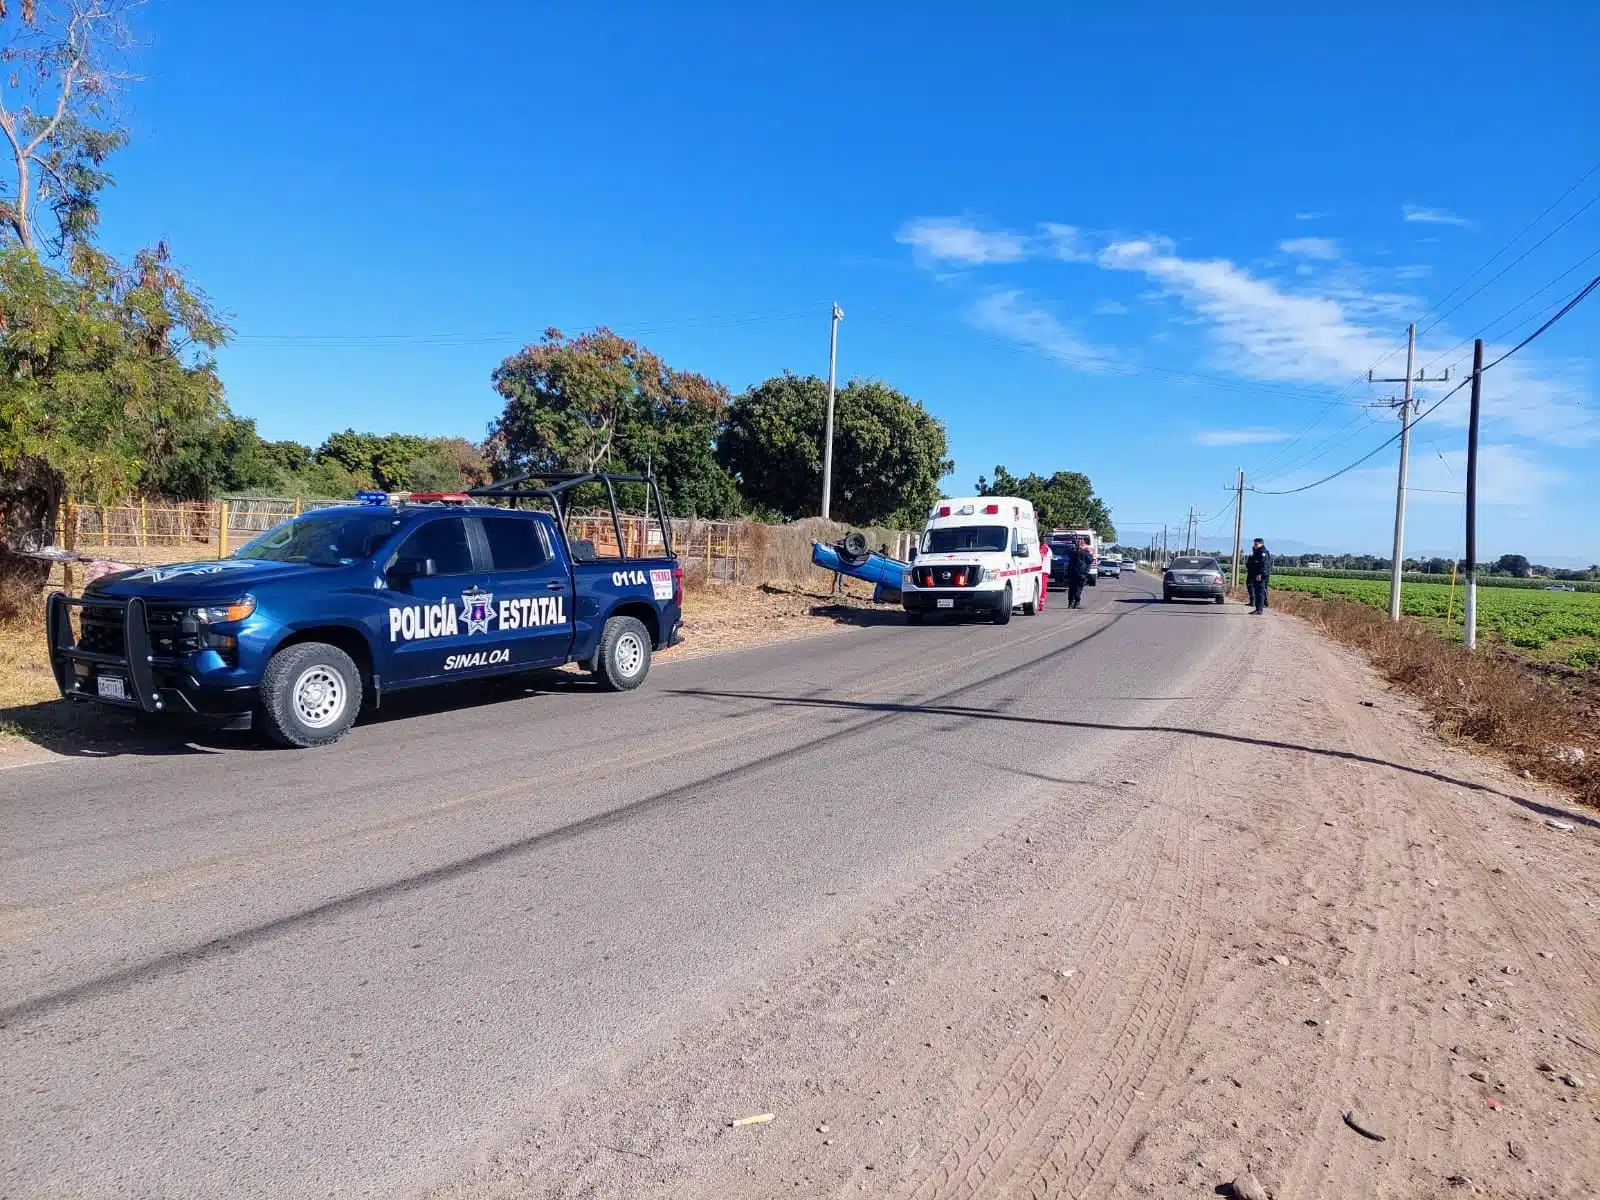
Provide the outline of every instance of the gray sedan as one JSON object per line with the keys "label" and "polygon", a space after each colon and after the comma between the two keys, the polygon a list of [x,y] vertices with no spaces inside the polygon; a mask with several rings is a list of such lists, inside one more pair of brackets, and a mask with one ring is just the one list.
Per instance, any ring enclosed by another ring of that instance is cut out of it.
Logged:
{"label": "gray sedan", "polygon": [[1205,556],[1181,556],[1173,559],[1164,572],[1163,581],[1163,602],[1171,602],[1175,599],[1208,599],[1223,605],[1226,597],[1226,583],[1222,566],[1216,558]]}

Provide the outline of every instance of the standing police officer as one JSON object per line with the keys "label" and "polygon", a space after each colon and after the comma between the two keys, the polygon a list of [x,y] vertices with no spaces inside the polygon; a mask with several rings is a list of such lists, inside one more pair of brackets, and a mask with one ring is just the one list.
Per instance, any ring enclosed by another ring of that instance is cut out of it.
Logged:
{"label": "standing police officer", "polygon": [[1067,558],[1068,609],[1080,608],[1083,590],[1087,583],[1092,563],[1092,556],[1085,541],[1080,540],[1066,552]]}
{"label": "standing police officer", "polygon": [[1267,596],[1272,564],[1272,556],[1265,546],[1263,539],[1256,537],[1246,564],[1247,582],[1254,615],[1262,615],[1268,604]]}

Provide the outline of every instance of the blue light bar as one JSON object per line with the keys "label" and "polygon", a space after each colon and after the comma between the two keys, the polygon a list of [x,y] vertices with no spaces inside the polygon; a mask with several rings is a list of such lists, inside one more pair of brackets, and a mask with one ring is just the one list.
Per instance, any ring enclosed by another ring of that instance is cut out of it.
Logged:
{"label": "blue light bar", "polygon": [[355,499],[365,504],[377,505],[389,503],[389,493],[378,491],[357,491]]}

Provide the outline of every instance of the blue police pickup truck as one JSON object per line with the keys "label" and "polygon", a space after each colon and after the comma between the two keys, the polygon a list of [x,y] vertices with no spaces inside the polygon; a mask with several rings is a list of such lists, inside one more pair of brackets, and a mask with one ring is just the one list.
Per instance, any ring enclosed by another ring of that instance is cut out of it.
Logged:
{"label": "blue police pickup truck", "polygon": [[[671,530],[655,480],[645,476],[587,473],[526,475],[457,495],[362,493],[358,503],[311,510],[269,530],[225,559],[123,572],[96,579],[77,599],[55,592],[46,607],[50,660],[64,698],[191,717],[229,728],[256,728],[281,745],[304,748],[336,741],[362,711],[396,690],[579,663],[607,690],[634,689],[646,679],[653,651],[681,640],[682,570],[671,550]],[[641,485],[656,507],[660,545],[645,548],[650,557],[599,557],[592,542],[567,538],[567,505],[579,487],[604,488],[620,555],[627,549],[615,503],[618,484]]]}

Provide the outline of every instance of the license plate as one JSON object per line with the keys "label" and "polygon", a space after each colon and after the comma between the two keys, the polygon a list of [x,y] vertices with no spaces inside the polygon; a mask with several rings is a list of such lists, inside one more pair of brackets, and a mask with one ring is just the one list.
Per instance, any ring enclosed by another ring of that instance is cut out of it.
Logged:
{"label": "license plate", "polygon": [[954,599],[937,599],[936,604],[937,608],[944,609],[952,609],[954,605]]}
{"label": "license plate", "polygon": [[127,700],[126,686],[124,680],[115,676],[102,675],[97,677],[97,685],[98,695],[105,698],[117,700]]}

